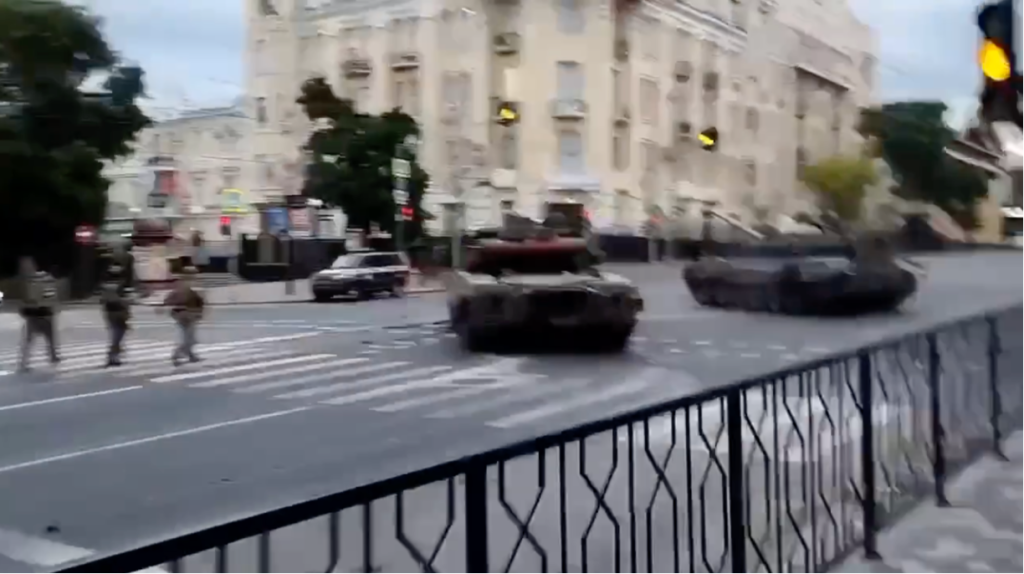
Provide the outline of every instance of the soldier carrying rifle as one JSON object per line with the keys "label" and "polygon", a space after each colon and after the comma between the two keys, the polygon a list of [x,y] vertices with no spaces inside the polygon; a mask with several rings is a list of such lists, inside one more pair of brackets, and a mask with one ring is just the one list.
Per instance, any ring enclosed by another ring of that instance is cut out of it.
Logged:
{"label": "soldier carrying rifle", "polygon": [[107,323],[110,336],[107,367],[120,366],[123,352],[123,342],[129,328],[129,322],[131,315],[130,289],[122,277],[124,270],[117,264],[110,266],[108,279],[103,286],[101,301],[104,317]]}
{"label": "soldier carrying rifle", "polygon": [[205,302],[200,293],[193,288],[192,281],[196,271],[195,267],[189,266],[184,268],[174,287],[164,300],[163,305],[171,308],[171,315],[179,327],[181,334],[181,341],[172,356],[172,362],[175,366],[180,365],[181,361],[186,358],[191,362],[197,362],[201,359],[194,352],[195,340],[195,329],[204,312]]}
{"label": "soldier carrying rifle", "polygon": [[48,346],[51,365],[57,365],[60,361],[56,347],[55,322],[59,300],[56,281],[50,273],[37,270],[34,260],[30,257],[24,257],[19,261],[24,294],[20,313],[25,320],[18,371],[28,372],[32,344],[37,334],[46,339]]}

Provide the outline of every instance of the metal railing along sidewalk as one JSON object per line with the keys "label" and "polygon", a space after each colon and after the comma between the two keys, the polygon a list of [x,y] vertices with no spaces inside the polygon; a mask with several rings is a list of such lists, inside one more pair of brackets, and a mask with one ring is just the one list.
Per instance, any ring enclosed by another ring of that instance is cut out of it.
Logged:
{"label": "metal railing along sidewalk", "polygon": [[932,496],[945,501],[947,476],[979,454],[998,450],[1004,434],[1021,423],[1021,309],[1019,305],[905,335],[768,374],[326,496],[72,565],[65,572],[125,572],[161,565],[171,571],[442,571],[465,572],[518,571],[820,572],[853,551],[876,554],[878,530],[916,501]]}

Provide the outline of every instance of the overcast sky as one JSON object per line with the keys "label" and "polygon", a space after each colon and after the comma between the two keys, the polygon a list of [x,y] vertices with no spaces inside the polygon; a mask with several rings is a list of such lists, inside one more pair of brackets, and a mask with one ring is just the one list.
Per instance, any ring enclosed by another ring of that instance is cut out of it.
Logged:
{"label": "overcast sky", "polygon": [[[165,112],[188,107],[226,104],[242,93],[243,8],[245,0],[78,0],[88,5],[105,19],[105,28],[111,42],[125,57],[137,61],[146,70],[148,87],[154,106]],[[974,60],[977,46],[977,33],[972,20],[979,0],[850,0],[856,14],[877,30],[880,43],[880,93],[875,96],[884,99],[942,99],[962,113],[971,113],[978,81]]]}

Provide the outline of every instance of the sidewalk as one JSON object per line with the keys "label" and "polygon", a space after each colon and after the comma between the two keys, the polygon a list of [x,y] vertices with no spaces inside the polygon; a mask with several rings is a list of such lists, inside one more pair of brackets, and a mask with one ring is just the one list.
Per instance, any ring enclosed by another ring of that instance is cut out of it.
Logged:
{"label": "sidewalk", "polygon": [[867,561],[860,551],[831,571],[836,572],[892,573],[949,572],[1022,572],[1022,464],[1024,450],[1022,434],[1019,430],[1004,442],[1004,448],[1009,461],[1000,461],[990,454],[969,467],[946,487],[951,507],[938,508],[933,501],[921,506],[879,534],[878,545],[882,560],[878,562]]}
{"label": "sidewalk", "polygon": [[[286,290],[286,282],[244,283],[233,285],[212,287],[200,290],[204,293],[208,305],[220,306],[227,305],[307,303],[313,300],[308,279],[294,281],[294,291],[289,294]],[[421,284],[418,275],[411,280],[406,292],[411,295],[443,291],[443,287],[435,280],[428,280],[425,284]],[[153,306],[161,304],[167,292],[166,290],[157,290],[144,300],[140,301],[141,305]]]}

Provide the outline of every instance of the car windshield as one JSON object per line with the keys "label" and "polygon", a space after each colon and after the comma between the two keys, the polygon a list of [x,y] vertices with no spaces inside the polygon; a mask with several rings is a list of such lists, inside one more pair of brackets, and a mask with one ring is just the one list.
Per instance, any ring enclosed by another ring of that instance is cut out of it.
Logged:
{"label": "car windshield", "polygon": [[361,259],[361,257],[354,255],[341,255],[329,266],[333,269],[342,269],[355,268],[359,266]]}

